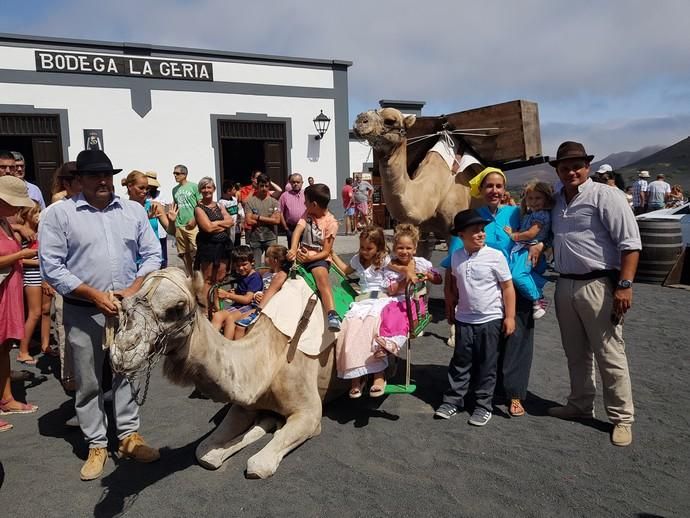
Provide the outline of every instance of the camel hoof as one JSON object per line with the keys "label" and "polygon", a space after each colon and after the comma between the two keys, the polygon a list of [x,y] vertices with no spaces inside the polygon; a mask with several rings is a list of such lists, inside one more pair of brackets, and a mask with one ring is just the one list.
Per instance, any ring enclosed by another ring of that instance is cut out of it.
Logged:
{"label": "camel hoof", "polygon": [[[212,451],[207,453],[204,455],[200,455],[198,451],[196,457],[199,464],[204,468],[210,470],[215,470],[219,469],[222,465],[223,461],[222,456],[218,456],[216,452]],[[217,455],[212,455],[215,453]]]}
{"label": "camel hoof", "polygon": [[265,479],[273,475],[276,471],[278,467],[278,462],[267,462],[255,458],[260,454],[257,454],[249,459],[247,463],[246,473],[246,477],[250,479]]}

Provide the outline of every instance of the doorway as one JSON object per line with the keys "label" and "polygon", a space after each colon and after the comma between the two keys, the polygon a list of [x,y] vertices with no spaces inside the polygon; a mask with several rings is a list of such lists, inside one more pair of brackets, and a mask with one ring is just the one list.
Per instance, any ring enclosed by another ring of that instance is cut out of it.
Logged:
{"label": "doorway", "polygon": [[22,114],[14,114],[0,113],[0,149],[20,152],[25,158],[25,179],[29,182],[36,184],[41,189],[44,199],[50,203],[53,179],[56,168],[63,163],[62,148],[60,138],[60,123],[58,115]]}
{"label": "doorway", "polygon": [[220,157],[221,183],[227,181],[237,182],[243,185],[249,184],[252,171],[261,170],[273,181],[283,189],[287,181],[286,138],[286,124],[282,122],[268,122],[225,120],[219,120],[218,125],[220,145]]}

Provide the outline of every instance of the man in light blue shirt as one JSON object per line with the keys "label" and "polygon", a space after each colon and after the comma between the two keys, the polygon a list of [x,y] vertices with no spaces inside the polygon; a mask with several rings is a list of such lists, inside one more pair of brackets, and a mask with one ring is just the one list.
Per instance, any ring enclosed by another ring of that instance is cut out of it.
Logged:
{"label": "man in light blue shirt", "polygon": [[[122,199],[113,193],[113,175],[122,169],[114,169],[107,156],[101,150],[85,150],[78,155],[76,172],[82,186],[82,193],[49,207],[42,216],[39,231],[39,256],[42,275],[64,298],[64,322],[67,341],[73,353],[77,389],[75,405],[80,427],[89,446],[89,456],[81,471],[81,480],[92,480],[101,476],[107,457],[107,424],[100,381],[105,354],[101,346],[106,316],[116,316],[117,311],[110,294],[120,298],[133,295],[138,290],[147,274],[159,268],[161,261],[160,244],[148,221],[146,212],[140,204]],[[113,375],[113,408],[118,436],[120,440],[119,453],[142,462],[152,462],[159,458],[158,450],[147,446],[138,432],[139,424],[138,407],[134,400],[129,382],[121,375]]]}

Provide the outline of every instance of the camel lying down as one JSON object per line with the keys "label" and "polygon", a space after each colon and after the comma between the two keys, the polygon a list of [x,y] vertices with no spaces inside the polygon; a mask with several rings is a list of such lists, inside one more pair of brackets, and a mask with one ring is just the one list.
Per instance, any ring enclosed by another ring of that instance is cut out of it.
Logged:
{"label": "camel lying down", "polygon": [[232,455],[274,430],[274,436],[266,446],[247,461],[246,475],[250,478],[265,478],[274,474],[285,455],[308,439],[320,434],[323,402],[343,393],[347,388],[335,376],[334,347],[329,347],[317,356],[309,356],[297,350],[292,361],[288,362],[288,337],[277,330],[269,318],[262,315],[247,336],[240,340],[230,341],[213,329],[197,299],[203,291],[203,282],[200,276],[190,279],[179,268],[168,268],[148,275],[137,295],[123,300],[119,327],[110,353],[114,371],[130,375],[142,371],[158,355],[164,355],[163,370],[165,376],[175,384],[189,386],[194,384],[215,401],[233,404],[221,424],[197,447],[196,456],[202,467],[215,470]]}

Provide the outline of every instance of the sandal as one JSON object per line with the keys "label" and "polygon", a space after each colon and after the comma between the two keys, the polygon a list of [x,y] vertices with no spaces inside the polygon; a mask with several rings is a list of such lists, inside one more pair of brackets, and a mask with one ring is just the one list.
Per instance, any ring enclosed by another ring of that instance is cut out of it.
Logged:
{"label": "sandal", "polygon": [[[19,414],[28,414],[36,412],[38,410],[38,406],[30,404],[18,402],[15,400],[11,399],[9,400],[0,400],[0,415]],[[20,408],[10,408],[9,405],[14,402],[18,404]]]}
{"label": "sandal", "polygon": [[1,420],[0,421],[0,432],[3,432],[11,430],[13,427],[13,425],[5,421]]}
{"label": "sandal", "polygon": [[525,411],[520,399],[515,398],[510,400],[509,410],[509,414],[514,417],[517,417],[525,415]]}
{"label": "sandal", "polygon": [[385,379],[384,379],[382,384],[377,384],[376,380],[370,389],[369,392],[370,397],[375,398],[382,397],[385,393],[386,384],[387,384]]}
{"label": "sandal", "polygon": [[365,379],[356,386],[351,388],[348,394],[349,398],[354,399],[360,398],[363,394],[366,383]]}
{"label": "sandal", "polygon": [[31,359],[20,360],[22,359],[17,359],[17,362],[26,365],[35,365],[38,363],[36,359],[34,358],[29,358]]}

